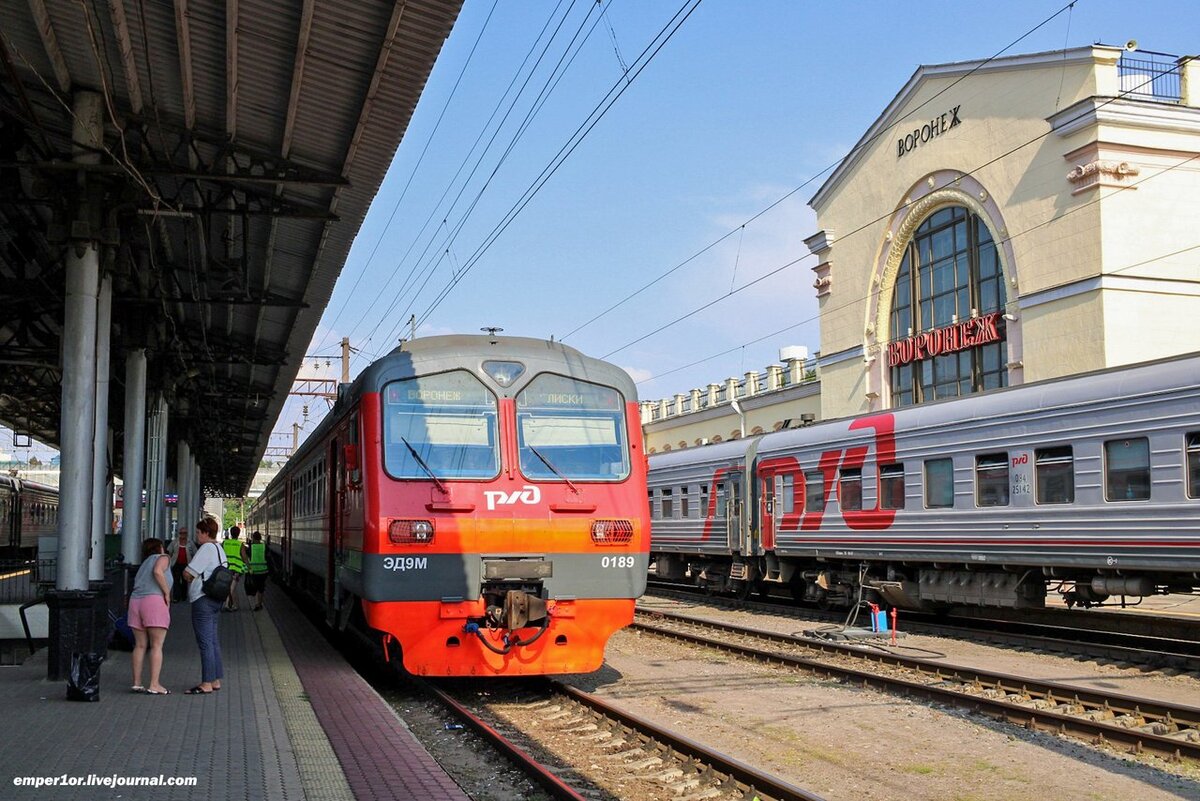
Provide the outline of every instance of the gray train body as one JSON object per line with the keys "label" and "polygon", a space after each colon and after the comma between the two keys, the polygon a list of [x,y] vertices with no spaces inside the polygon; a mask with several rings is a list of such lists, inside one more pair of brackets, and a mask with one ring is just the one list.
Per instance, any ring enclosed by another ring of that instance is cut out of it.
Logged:
{"label": "gray train body", "polygon": [[7,476],[0,476],[0,553],[8,557],[30,557],[36,552],[39,537],[58,535],[58,488],[51,486]]}
{"label": "gray train body", "polygon": [[798,598],[841,606],[865,597],[907,607],[956,604],[1026,607],[1043,605],[1048,588],[1062,592],[1069,603],[1095,604],[1109,597],[1192,591],[1200,584],[1200,356],[1192,355],[883,412],[651,456],[649,478],[652,519],[652,565],[659,576],[737,592],[787,585]]}

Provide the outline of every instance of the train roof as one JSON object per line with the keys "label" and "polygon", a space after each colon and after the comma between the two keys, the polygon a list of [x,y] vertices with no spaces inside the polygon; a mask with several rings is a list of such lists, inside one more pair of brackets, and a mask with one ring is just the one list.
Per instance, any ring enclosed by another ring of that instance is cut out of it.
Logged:
{"label": "train roof", "polygon": [[[967,396],[825,420],[811,426],[758,435],[737,440],[652,455],[650,459],[655,469],[709,461],[716,462],[738,458],[756,441],[759,453],[803,447],[846,438],[846,426],[854,420],[882,414],[893,414],[897,432],[945,428],[980,420],[997,420],[1048,408],[1065,408],[1117,398],[1147,396],[1190,387],[1200,390],[1200,352],[1170,358],[1045,380]],[[874,436],[872,429],[863,429],[863,438]]]}
{"label": "train roof", "polygon": [[[897,433],[949,428],[981,420],[1000,420],[1051,408],[1066,408],[1114,399],[1153,395],[1189,387],[1200,388],[1200,354],[1194,354],[1096,371],[1010,387],[978,394],[825,421],[809,427],[776,432],[760,445],[760,452],[801,446],[830,439],[831,426],[844,438],[847,424],[853,420],[885,413],[894,415]],[[866,438],[873,435],[868,428],[862,433]]]}
{"label": "train roof", "polygon": [[[384,383],[410,376],[434,373],[468,366],[500,397],[513,397],[520,392],[531,377],[539,372],[554,372],[616,388],[627,401],[637,402],[636,384],[624,370],[608,362],[585,355],[576,349],[560,342],[522,337],[471,335],[448,335],[414,339],[403,343],[388,354],[370,365],[354,382],[352,392],[378,391]],[[500,387],[483,372],[482,363],[489,360],[519,361],[526,365],[527,372],[509,387]]]}

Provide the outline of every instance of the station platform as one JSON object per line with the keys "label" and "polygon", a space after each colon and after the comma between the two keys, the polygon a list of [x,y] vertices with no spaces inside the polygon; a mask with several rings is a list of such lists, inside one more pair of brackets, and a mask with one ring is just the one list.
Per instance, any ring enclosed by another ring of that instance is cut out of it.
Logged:
{"label": "station platform", "polygon": [[[20,666],[0,668],[0,798],[45,801],[229,801],[240,798],[270,801],[362,801],[423,798],[469,799],[425,750],[389,705],[358,675],[277,587],[267,594],[266,611],[254,613],[247,608],[221,615],[220,633],[225,675],[220,692],[192,697],[182,693],[199,682],[200,664],[186,603],[173,604],[161,680],[172,694],[159,696],[130,692],[130,653],[111,649],[101,669],[100,702],[89,703],[66,701],[66,683],[47,680],[44,648]],[[184,785],[153,784],[161,780],[184,780]]]}

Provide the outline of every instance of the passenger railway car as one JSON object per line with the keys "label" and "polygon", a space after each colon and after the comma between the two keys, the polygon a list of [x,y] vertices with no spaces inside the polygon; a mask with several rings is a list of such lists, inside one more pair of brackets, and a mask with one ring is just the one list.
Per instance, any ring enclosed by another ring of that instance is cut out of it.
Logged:
{"label": "passenger railway car", "polygon": [[370,366],[352,385],[344,385],[335,407],[256,502],[248,521],[267,538],[272,561],[285,578],[317,596],[331,624],[344,627],[353,619],[382,635],[384,649],[396,643],[406,669],[413,674],[487,676],[581,672],[599,669],[608,637],[632,621],[635,602],[646,587],[649,541],[646,472],[635,385],[624,371],[558,343],[515,337],[447,336],[412,340]]}
{"label": "passenger railway car", "polygon": [[0,476],[0,558],[25,558],[33,556],[36,551],[39,537],[57,535],[58,491],[56,487],[6,476]]}
{"label": "passenger railway car", "polygon": [[845,419],[650,457],[649,489],[652,514],[652,563],[658,577],[739,593],[788,586],[797,598],[829,605],[850,605],[862,597],[911,608],[951,605],[1038,607],[1050,591],[1061,592],[1069,604],[1092,605],[1113,597],[1194,591],[1200,583],[1200,356],[1192,355]]}

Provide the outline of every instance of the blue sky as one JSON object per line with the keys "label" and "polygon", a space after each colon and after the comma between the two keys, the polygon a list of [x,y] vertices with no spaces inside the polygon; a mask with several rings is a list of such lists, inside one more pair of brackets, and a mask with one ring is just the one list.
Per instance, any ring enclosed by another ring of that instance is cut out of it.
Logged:
{"label": "blue sky", "polygon": [[[309,353],[331,353],[342,335],[363,351],[353,362],[354,373],[395,344],[411,314],[421,320],[417,336],[501,326],[510,334],[556,338],[625,367],[638,381],[641,398],[659,398],[767,366],[784,345],[820,346],[811,267],[803,239],[817,230],[808,199],[919,65],[983,58],[996,53],[1063,8],[1065,2],[917,3],[702,2],[533,198],[480,256],[478,250],[622,74],[680,9],[680,2],[613,0],[600,18],[593,3],[468,1],[432,75],[394,163],[356,242]],[[1080,1],[1004,52],[1015,54],[1137,39],[1143,49],[1179,54],[1200,50],[1200,25],[1190,3]],[[497,126],[486,122],[520,68],[547,19],[560,24],[561,30],[456,206],[450,206],[471,167],[451,182],[482,130],[486,143]],[[502,165],[496,166],[561,52],[582,22],[591,35]],[[630,343],[694,309],[795,260],[794,266],[634,345]],[[582,328],[582,324],[722,237],[726,238],[640,295]],[[807,181],[812,182],[743,228],[748,219]],[[291,403],[279,425],[288,431],[300,402]],[[400,291],[406,280],[425,281],[424,292]],[[458,275],[458,285],[435,307],[435,299]],[[787,333],[751,342],[795,323]]]}

